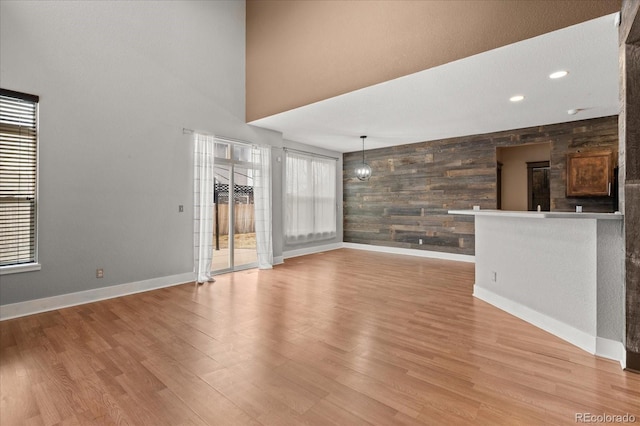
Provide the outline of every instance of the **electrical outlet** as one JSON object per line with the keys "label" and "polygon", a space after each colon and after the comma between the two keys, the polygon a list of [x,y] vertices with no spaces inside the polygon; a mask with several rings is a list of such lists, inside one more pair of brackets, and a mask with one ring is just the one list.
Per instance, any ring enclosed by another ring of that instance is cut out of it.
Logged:
{"label": "electrical outlet", "polygon": [[184,213],[184,207],[183,205],[179,205],[178,208],[178,212],[182,213],[183,211]]}
{"label": "electrical outlet", "polygon": [[100,268],[96,270],[96,278],[103,278],[104,276],[104,270],[101,268]]}
{"label": "electrical outlet", "polygon": [[421,239],[419,239],[419,245],[422,245],[423,244],[423,240]]}
{"label": "electrical outlet", "polygon": [[492,271],[492,273],[491,278],[492,282],[497,282],[497,273],[496,271]]}

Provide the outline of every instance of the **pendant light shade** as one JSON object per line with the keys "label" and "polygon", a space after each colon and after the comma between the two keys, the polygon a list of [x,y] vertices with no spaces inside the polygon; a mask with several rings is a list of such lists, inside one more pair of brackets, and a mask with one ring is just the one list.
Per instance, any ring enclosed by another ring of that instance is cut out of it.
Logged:
{"label": "pendant light shade", "polygon": [[362,142],[362,163],[357,166],[355,171],[357,178],[361,181],[368,181],[371,176],[372,172],[370,166],[365,163],[364,150],[364,141],[367,136],[361,136]]}

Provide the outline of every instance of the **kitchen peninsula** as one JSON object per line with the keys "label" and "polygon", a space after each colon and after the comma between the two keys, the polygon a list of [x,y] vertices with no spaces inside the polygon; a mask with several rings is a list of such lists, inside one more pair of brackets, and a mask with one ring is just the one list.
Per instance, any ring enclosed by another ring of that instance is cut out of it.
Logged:
{"label": "kitchen peninsula", "polygon": [[483,210],[449,210],[449,214],[475,216],[475,275],[474,296],[541,328],[591,353],[620,361],[624,367],[624,269],[623,216],[618,213],[592,213]]}

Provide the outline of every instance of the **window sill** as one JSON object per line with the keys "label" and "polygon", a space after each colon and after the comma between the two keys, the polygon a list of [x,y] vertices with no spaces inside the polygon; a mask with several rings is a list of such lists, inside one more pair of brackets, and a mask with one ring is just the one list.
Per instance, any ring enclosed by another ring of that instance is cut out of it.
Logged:
{"label": "window sill", "polygon": [[37,263],[31,263],[27,264],[15,265],[0,267],[0,275],[7,275],[17,273],[36,271],[41,270],[41,264]]}

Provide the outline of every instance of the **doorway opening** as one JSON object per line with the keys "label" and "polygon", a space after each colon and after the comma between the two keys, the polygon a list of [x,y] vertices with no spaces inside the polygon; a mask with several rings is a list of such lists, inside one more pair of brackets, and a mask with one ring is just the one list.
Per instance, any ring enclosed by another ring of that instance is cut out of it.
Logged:
{"label": "doorway opening", "polygon": [[500,194],[496,194],[497,208],[512,211],[535,211],[540,204],[540,211],[550,211],[551,207],[550,191],[551,179],[550,159],[551,155],[551,142],[546,143],[528,144],[506,147],[496,147],[497,170],[496,175],[498,180],[496,187]]}

